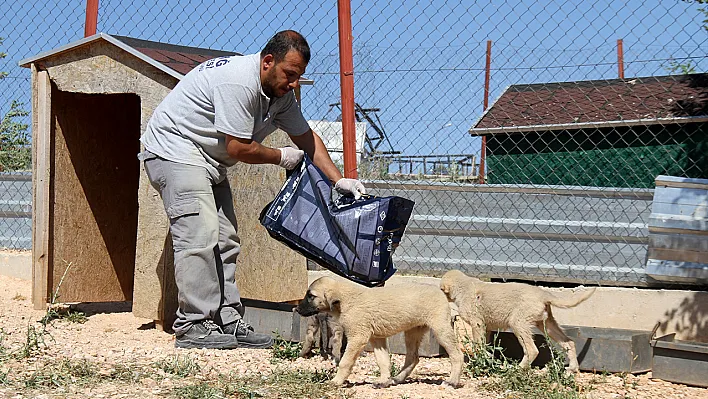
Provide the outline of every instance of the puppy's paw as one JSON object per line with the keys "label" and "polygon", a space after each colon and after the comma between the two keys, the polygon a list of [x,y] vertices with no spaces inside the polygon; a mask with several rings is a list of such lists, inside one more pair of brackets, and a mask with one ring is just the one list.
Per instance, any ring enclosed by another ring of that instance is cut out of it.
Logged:
{"label": "puppy's paw", "polygon": [[579,373],[580,371],[578,366],[567,366],[569,367],[565,367],[566,372],[571,373]]}
{"label": "puppy's paw", "polygon": [[345,381],[345,379],[341,379],[336,377],[335,378],[331,380],[331,383],[336,386],[340,387],[344,385]]}
{"label": "puppy's paw", "polygon": [[455,389],[460,388],[464,385],[458,382],[454,382],[448,381],[447,380],[441,383],[442,386],[447,388],[451,388]]}
{"label": "puppy's paw", "polygon": [[379,389],[383,388],[387,388],[391,386],[391,385],[395,385],[395,383],[392,379],[389,379],[385,380],[379,380],[373,383],[374,388]]}

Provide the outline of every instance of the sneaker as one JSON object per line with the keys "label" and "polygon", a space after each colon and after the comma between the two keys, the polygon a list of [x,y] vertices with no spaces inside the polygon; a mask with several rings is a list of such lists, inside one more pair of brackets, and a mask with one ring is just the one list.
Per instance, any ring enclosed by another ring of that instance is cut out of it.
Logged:
{"label": "sneaker", "polygon": [[237,348],[239,344],[235,336],[230,334],[225,334],[212,320],[204,320],[194,324],[184,333],[176,337],[175,348],[195,348],[218,349],[232,349]]}
{"label": "sneaker", "polygon": [[268,348],[272,346],[273,340],[271,335],[255,332],[251,325],[241,319],[240,319],[232,323],[222,326],[223,331],[225,334],[229,334],[235,337],[240,347],[251,348]]}

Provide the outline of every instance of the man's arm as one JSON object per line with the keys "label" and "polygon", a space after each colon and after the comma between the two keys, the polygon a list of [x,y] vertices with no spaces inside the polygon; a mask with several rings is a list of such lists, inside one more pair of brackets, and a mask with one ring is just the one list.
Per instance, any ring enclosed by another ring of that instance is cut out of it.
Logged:
{"label": "man's arm", "polygon": [[241,162],[252,164],[272,164],[279,165],[281,158],[281,153],[279,149],[272,148],[264,146],[254,140],[238,138],[226,134],[226,145],[229,156]]}
{"label": "man's arm", "polygon": [[326,147],[320,137],[311,129],[307,132],[298,136],[290,136],[291,139],[296,146],[307,153],[314,163],[330,180],[334,184],[342,178],[342,174],[332,161]]}

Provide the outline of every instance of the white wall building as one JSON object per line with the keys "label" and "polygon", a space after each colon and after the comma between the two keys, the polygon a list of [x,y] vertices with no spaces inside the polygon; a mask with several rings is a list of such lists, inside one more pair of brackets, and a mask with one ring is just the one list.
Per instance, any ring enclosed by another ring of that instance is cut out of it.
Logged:
{"label": "white wall building", "polygon": [[[342,122],[335,122],[315,120],[308,120],[310,126],[316,133],[320,135],[324,143],[328,149],[331,157],[335,164],[339,166],[343,166],[343,145]],[[355,122],[356,149],[357,155],[357,163],[361,160],[365,144],[365,136],[368,125],[366,122]]]}

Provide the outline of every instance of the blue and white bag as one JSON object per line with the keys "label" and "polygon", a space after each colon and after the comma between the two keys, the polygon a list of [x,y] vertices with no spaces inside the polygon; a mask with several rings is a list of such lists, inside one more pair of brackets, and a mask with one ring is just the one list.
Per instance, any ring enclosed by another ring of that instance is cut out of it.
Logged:
{"label": "blue and white bag", "polygon": [[303,161],[290,173],[276,198],[262,210],[259,220],[272,237],[284,243],[304,256],[331,271],[350,280],[369,287],[381,285],[396,272],[391,256],[401,239],[412,212],[414,201],[396,196],[381,197],[365,196],[356,201],[352,196],[342,196],[336,201],[332,201],[332,185],[327,177],[305,156]]}

